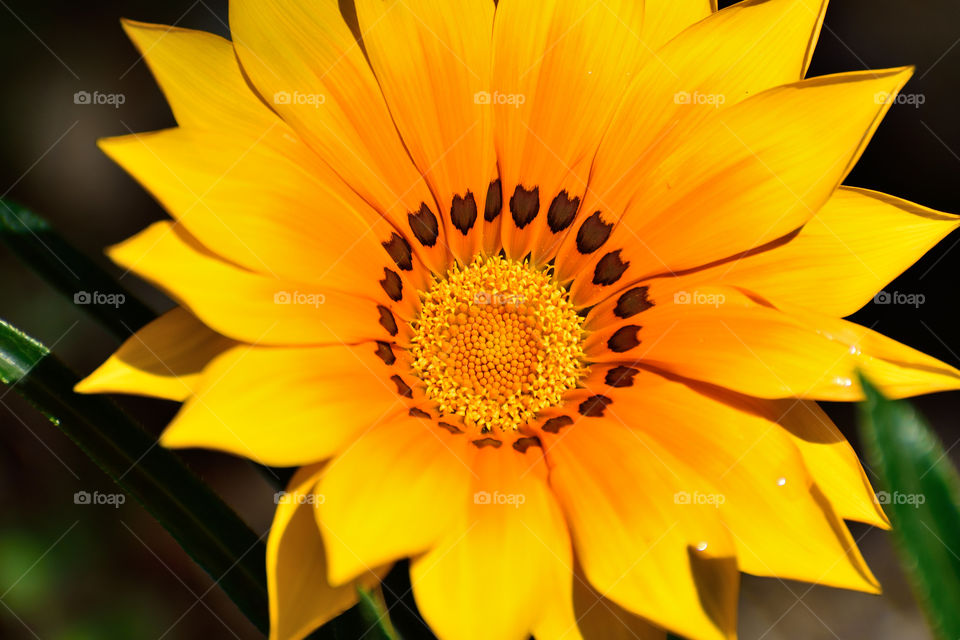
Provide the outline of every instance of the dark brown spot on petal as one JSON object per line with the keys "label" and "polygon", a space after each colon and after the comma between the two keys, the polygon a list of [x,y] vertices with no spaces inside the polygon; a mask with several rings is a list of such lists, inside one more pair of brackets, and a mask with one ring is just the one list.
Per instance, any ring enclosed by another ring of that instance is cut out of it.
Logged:
{"label": "dark brown spot on petal", "polygon": [[390,365],[394,364],[396,358],[391,346],[389,343],[381,341],[377,341],[376,355],[383,360],[385,364]]}
{"label": "dark brown spot on petal", "polygon": [[576,241],[578,251],[582,254],[588,254],[593,252],[600,248],[608,239],[613,227],[613,223],[605,223],[602,218],[600,211],[596,211],[583,222],[578,231]]}
{"label": "dark brown spot on petal", "polygon": [[392,232],[390,240],[382,243],[382,245],[393,260],[400,269],[406,271],[412,270],[412,254],[410,245],[405,239],[396,232]]}
{"label": "dark brown spot on petal", "polygon": [[538,215],[540,206],[539,195],[539,188],[535,187],[530,191],[518,184],[509,202],[513,219],[517,227],[521,229],[528,225]]}
{"label": "dark brown spot on petal", "polygon": [[622,250],[618,249],[610,252],[603,256],[596,266],[592,282],[596,285],[608,286],[618,281],[629,266],[629,261],[623,261],[620,256]]}
{"label": "dark brown spot on petal", "polygon": [[544,423],[542,427],[542,430],[549,433],[558,433],[561,428],[571,425],[574,421],[571,417],[564,415],[551,418]]}
{"label": "dark brown spot on petal", "polygon": [[628,387],[633,386],[633,378],[641,371],[635,368],[624,366],[618,366],[607,370],[605,377],[605,383],[609,386],[617,388]]}
{"label": "dark brown spot on petal", "polygon": [[615,353],[623,353],[639,345],[640,341],[638,335],[641,328],[639,325],[627,325],[617,330],[607,341],[608,348]]}
{"label": "dark brown spot on petal", "polygon": [[424,202],[417,213],[408,213],[408,219],[412,232],[421,244],[428,247],[435,246],[439,233],[439,226],[437,218]]}
{"label": "dark brown spot on petal", "polygon": [[487,222],[491,222],[499,216],[502,210],[502,188],[500,179],[498,178],[490,183],[487,193],[485,207],[484,218]]}
{"label": "dark brown spot on petal", "polygon": [[501,441],[491,437],[485,437],[487,438],[477,439],[472,441],[473,444],[479,448],[490,446],[495,448],[499,448],[502,444]]}
{"label": "dark brown spot on petal", "polygon": [[412,417],[428,419],[433,417],[427,412],[415,407],[409,409],[409,415]]}
{"label": "dark brown spot on petal", "polygon": [[477,218],[478,213],[476,201],[472,192],[467,191],[464,197],[455,194],[452,202],[450,215],[453,225],[465,236],[473,226]]}
{"label": "dark brown spot on petal", "polygon": [[398,333],[398,327],[395,319],[391,311],[386,307],[382,305],[376,305],[380,315],[379,320],[380,325],[391,335],[395,337]]}
{"label": "dark brown spot on petal", "polygon": [[614,402],[609,397],[602,395],[594,395],[582,402],[579,406],[578,410],[581,415],[588,417],[599,417],[603,416],[606,407]]}
{"label": "dark brown spot on petal", "polygon": [[380,284],[386,293],[392,300],[397,301],[402,300],[402,281],[399,274],[385,267],[384,268],[384,278],[379,281]]}
{"label": "dark brown spot on petal", "polygon": [[579,207],[580,201],[580,197],[569,197],[567,190],[562,190],[554,199],[551,204],[548,211],[547,219],[549,227],[553,233],[557,233],[569,227],[573,220]]}
{"label": "dark brown spot on petal", "polygon": [[390,379],[396,384],[397,388],[397,393],[404,397],[411,398],[413,395],[412,389],[406,383],[399,375],[393,375]]}
{"label": "dark brown spot on petal", "polygon": [[648,298],[648,286],[639,286],[631,289],[622,294],[618,299],[614,312],[615,315],[625,319],[647,310],[654,306],[654,303]]}
{"label": "dark brown spot on petal", "polygon": [[535,437],[526,437],[520,438],[513,443],[513,448],[522,453],[526,453],[527,449],[532,446],[541,446],[539,438]]}
{"label": "dark brown spot on petal", "polygon": [[460,428],[455,425],[445,422],[439,420],[438,425],[442,428],[453,434],[458,434],[464,432]]}

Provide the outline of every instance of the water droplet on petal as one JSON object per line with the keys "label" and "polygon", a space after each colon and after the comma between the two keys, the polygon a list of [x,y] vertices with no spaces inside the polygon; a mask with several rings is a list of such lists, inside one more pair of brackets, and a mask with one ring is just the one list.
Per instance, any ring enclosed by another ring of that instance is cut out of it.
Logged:
{"label": "water droplet on petal", "polygon": [[852,386],[852,380],[849,378],[839,376],[834,379],[834,383],[838,386],[844,387],[848,387]]}
{"label": "water droplet on petal", "polygon": [[701,552],[706,550],[708,546],[708,542],[702,541],[696,545],[696,549]]}
{"label": "water droplet on petal", "polygon": [[786,483],[786,478],[785,477],[781,477],[776,480],[777,486],[784,486]]}

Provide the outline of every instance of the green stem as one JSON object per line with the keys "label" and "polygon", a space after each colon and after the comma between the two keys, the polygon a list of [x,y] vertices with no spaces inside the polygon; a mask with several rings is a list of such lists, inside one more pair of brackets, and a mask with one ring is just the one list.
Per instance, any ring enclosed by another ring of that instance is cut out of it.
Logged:
{"label": "green stem", "polygon": [[0,381],[16,390],[73,440],[117,483],[144,506],[228,595],[257,628],[265,632],[268,628],[267,596],[264,542],[235,513],[172,452],[157,445],[156,440],[108,399],[102,396],[83,396],[72,391],[79,378],[43,345],[0,319]]}

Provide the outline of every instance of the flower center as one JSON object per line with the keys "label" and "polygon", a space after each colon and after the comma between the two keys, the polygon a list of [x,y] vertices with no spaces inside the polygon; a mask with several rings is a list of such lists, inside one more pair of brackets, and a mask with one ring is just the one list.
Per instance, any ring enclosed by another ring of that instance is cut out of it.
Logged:
{"label": "flower center", "polygon": [[585,371],[582,343],[582,322],[564,289],[557,285],[548,272],[496,256],[478,257],[467,267],[456,266],[424,293],[420,317],[412,323],[414,331],[412,342],[413,368],[425,384],[428,397],[435,402],[443,413],[460,415],[467,426],[479,428],[480,432],[516,430],[543,409],[560,404],[563,393],[575,386]]}

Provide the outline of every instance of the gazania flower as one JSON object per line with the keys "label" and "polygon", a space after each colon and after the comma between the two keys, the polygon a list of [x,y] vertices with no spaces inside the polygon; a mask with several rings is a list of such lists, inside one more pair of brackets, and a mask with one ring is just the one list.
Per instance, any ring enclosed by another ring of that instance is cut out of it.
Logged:
{"label": "gazania flower", "polygon": [[960,371],[842,318],[860,307],[956,226],[958,219],[882,194],[840,185],[912,70],[903,68],[804,79],[827,3],[813,0],[750,0],[716,13],[707,0],[502,1],[356,0],[360,44],[333,0],[234,0],[229,11],[233,42],[203,32],[126,22],[170,103],[179,127],[102,141],[102,148],[147,188],[172,215],[109,251],[114,260],[164,289],[181,305],[135,334],[79,390],[145,394],[185,402],[160,441],[168,447],[213,447],[269,465],[302,467],[278,506],[267,549],[273,639],[300,638],[354,601],[354,583],[374,584],[397,559],[410,558],[414,595],[424,617],[441,638],[662,637],[664,629],[699,640],[734,636],[739,571],[872,592],[879,589],[842,520],[888,526],[854,453],[814,401],[858,401],[858,369],[895,397],[960,387]]}

